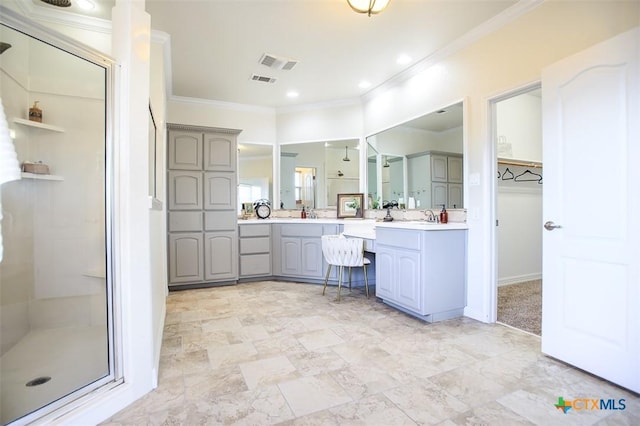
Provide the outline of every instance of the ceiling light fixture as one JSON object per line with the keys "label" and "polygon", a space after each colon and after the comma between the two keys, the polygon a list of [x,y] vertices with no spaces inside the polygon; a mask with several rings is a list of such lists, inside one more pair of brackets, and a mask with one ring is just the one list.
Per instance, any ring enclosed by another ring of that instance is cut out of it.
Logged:
{"label": "ceiling light fixture", "polygon": [[411,57],[405,54],[401,54],[397,59],[396,62],[397,64],[404,65],[409,64],[411,61]]}
{"label": "ceiling light fixture", "polygon": [[362,81],[359,83],[359,87],[363,89],[367,89],[367,88],[371,87],[371,83],[368,81]]}
{"label": "ceiling light fixture", "polygon": [[345,146],[345,158],[343,158],[343,161],[347,162],[351,161],[350,160],[348,156],[348,148],[349,147]]}
{"label": "ceiling light fixture", "polygon": [[95,8],[95,4],[92,1],[88,0],[78,0],[77,2],[78,6],[84,10],[92,10]]}
{"label": "ceiling light fixture", "polygon": [[347,0],[350,7],[355,11],[359,13],[366,13],[369,17],[373,14],[377,14],[383,11],[389,4],[390,0]]}
{"label": "ceiling light fixture", "polygon": [[72,5],[71,4],[70,0],[40,0],[43,2],[54,6],[61,7],[69,7]]}
{"label": "ceiling light fixture", "polygon": [[386,168],[390,167],[390,164],[388,162],[388,157],[385,156],[385,160],[383,166],[385,168]]}
{"label": "ceiling light fixture", "polygon": [[297,98],[299,95],[299,93],[294,91],[290,91],[287,93],[287,97],[292,98]]}

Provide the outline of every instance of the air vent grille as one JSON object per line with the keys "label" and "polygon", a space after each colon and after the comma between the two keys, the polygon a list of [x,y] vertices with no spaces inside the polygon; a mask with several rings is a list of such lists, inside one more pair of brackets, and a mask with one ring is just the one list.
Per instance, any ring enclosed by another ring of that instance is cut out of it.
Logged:
{"label": "air vent grille", "polygon": [[288,71],[294,68],[298,63],[298,61],[293,59],[288,58],[280,57],[276,55],[266,53],[261,56],[259,63],[263,65],[273,69],[284,70]]}
{"label": "air vent grille", "polygon": [[260,82],[269,83],[275,83],[276,81],[276,79],[271,77],[254,74],[251,76],[251,80]]}

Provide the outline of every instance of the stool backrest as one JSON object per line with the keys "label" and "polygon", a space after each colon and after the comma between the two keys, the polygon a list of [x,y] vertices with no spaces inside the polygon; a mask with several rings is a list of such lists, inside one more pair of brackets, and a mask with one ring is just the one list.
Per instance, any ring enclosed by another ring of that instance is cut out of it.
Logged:
{"label": "stool backrest", "polygon": [[322,246],[323,254],[327,263],[338,266],[347,266],[351,267],[364,265],[363,238],[347,238],[342,235],[324,235],[322,238]]}

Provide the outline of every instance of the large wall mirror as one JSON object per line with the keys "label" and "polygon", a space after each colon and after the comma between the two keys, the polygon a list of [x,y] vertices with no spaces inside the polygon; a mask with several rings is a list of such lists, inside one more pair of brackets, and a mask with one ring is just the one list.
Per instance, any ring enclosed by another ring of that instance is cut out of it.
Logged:
{"label": "large wall mirror", "polygon": [[280,146],[280,209],[300,209],[304,206],[309,209],[335,207],[338,193],[354,193],[359,192],[359,139],[348,139],[344,140],[288,144]]}
{"label": "large wall mirror", "polygon": [[460,208],[464,207],[463,192],[463,103],[459,102],[368,137],[367,142],[367,184],[369,209],[389,205],[409,209],[441,208],[443,204],[448,208]]}
{"label": "large wall mirror", "polygon": [[273,200],[273,146],[256,144],[242,143],[238,145],[238,212],[241,212],[243,203],[252,203],[257,200],[262,199]]}

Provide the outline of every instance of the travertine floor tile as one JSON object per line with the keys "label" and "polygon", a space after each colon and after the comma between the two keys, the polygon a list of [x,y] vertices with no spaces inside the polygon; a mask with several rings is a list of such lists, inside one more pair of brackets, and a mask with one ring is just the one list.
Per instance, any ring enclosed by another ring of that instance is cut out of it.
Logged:
{"label": "travertine floor tile", "polygon": [[[321,296],[322,286],[270,281],[232,286],[173,292],[167,298],[167,310],[159,370],[159,383],[156,389],[104,423],[108,425],[295,425],[402,425],[425,424],[454,425],[498,425],[561,424],[640,425],[640,398],[636,395],[540,353],[540,338],[498,324],[484,324],[468,318],[461,318],[430,324],[417,320],[355,290],[337,303],[334,295]],[[571,412],[565,414],[553,407],[559,396],[570,399],[583,397],[626,400],[625,411]]]}

